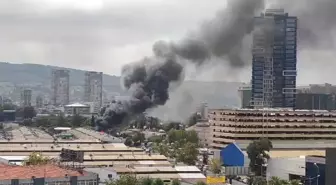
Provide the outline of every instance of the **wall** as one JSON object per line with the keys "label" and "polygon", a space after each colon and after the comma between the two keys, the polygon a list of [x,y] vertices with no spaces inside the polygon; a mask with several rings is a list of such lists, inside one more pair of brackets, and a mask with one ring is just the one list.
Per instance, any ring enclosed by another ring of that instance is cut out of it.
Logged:
{"label": "wall", "polygon": [[269,180],[272,176],[276,176],[284,180],[289,180],[289,174],[297,175],[301,176],[305,176],[305,158],[273,158],[268,161],[267,173],[267,177]]}
{"label": "wall", "polygon": [[326,179],[326,184],[324,185],[334,185],[336,181],[336,175],[335,177],[336,171],[336,148],[329,148],[327,149],[326,150],[326,171],[325,175]]}

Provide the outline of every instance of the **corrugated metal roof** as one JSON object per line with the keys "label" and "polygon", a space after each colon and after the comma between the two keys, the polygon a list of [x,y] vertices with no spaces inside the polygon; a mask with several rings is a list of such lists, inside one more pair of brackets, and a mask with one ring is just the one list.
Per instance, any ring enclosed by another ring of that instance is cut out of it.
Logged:
{"label": "corrugated metal roof", "polygon": [[28,156],[0,156],[0,158],[10,161],[21,161],[25,160]]}
{"label": "corrugated metal roof", "polygon": [[185,179],[204,179],[206,178],[203,174],[199,173],[179,173],[178,176],[179,174],[180,178]]}
{"label": "corrugated metal roof", "polygon": [[182,171],[189,172],[187,171],[192,172],[198,172],[201,170],[199,169],[195,166],[175,166],[176,171],[180,171],[178,172]]}

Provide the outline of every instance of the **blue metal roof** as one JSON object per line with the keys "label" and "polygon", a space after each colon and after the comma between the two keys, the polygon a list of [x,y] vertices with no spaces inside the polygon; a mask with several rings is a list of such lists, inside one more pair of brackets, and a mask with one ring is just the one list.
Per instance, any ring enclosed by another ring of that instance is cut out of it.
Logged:
{"label": "blue metal roof", "polygon": [[221,150],[220,155],[221,156],[221,160],[224,166],[244,166],[244,164],[245,156],[243,152],[240,148],[236,143],[231,143],[233,144],[229,144],[228,146]]}

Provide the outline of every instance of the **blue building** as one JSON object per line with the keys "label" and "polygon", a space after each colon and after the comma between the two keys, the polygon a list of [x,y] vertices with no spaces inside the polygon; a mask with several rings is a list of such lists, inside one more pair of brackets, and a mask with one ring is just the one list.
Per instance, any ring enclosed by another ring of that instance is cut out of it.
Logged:
{"label": "blue building", "polygon": [[223,149],[221,150],[220,155],[221,160],[224,166],[242,167],[244,166],[245,162],[245,156],[243,152],[235,143],[231,143]]}
{"label": "blue building", "polygon": [[255,30],[253,38],[253,48],[252,52],[253,56],[252,67],[252,104],[253,108],[264,107],[295,108],[296,93],[297,59],[296,53],[297,45],[297,17],[290,16],[281,9],[268,9],[266,12],[255,18]]}
{"label": "blue building", "polygon": [[6,122],[15,121],[16,119],[16,110],[2,110],[4,111],[0,112],[0,122]]}

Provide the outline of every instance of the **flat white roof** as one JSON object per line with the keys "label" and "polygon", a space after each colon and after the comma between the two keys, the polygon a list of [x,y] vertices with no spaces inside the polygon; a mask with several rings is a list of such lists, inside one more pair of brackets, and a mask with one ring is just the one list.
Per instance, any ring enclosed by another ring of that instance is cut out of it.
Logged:
{"label": "flat white roof", "polygon": [[55,127],[54,130],[71,130],[71,128],[69,127]]}
{"label": "flat white roof", "polygon": [[0,156],[0,158],[4,159],[8,161],[14,160],[17,161],[21,161],[25,160],[28,156]]}
{"label": "flat white roof", "polygon": [[184,171],[197,172],[201,170],[199,169],[195,166],[175,166],[176,171]]}
{"label": "flat white roof", "polygon": [[78,103],[74,103],[72,104],[67,105],[64,107],[89,107],[89,105],[86,105]]}
{"label": "flat white roof", "polygon": [[206,177],[201,173],[178,173],[179,176],[183,179],[205,179]]}

